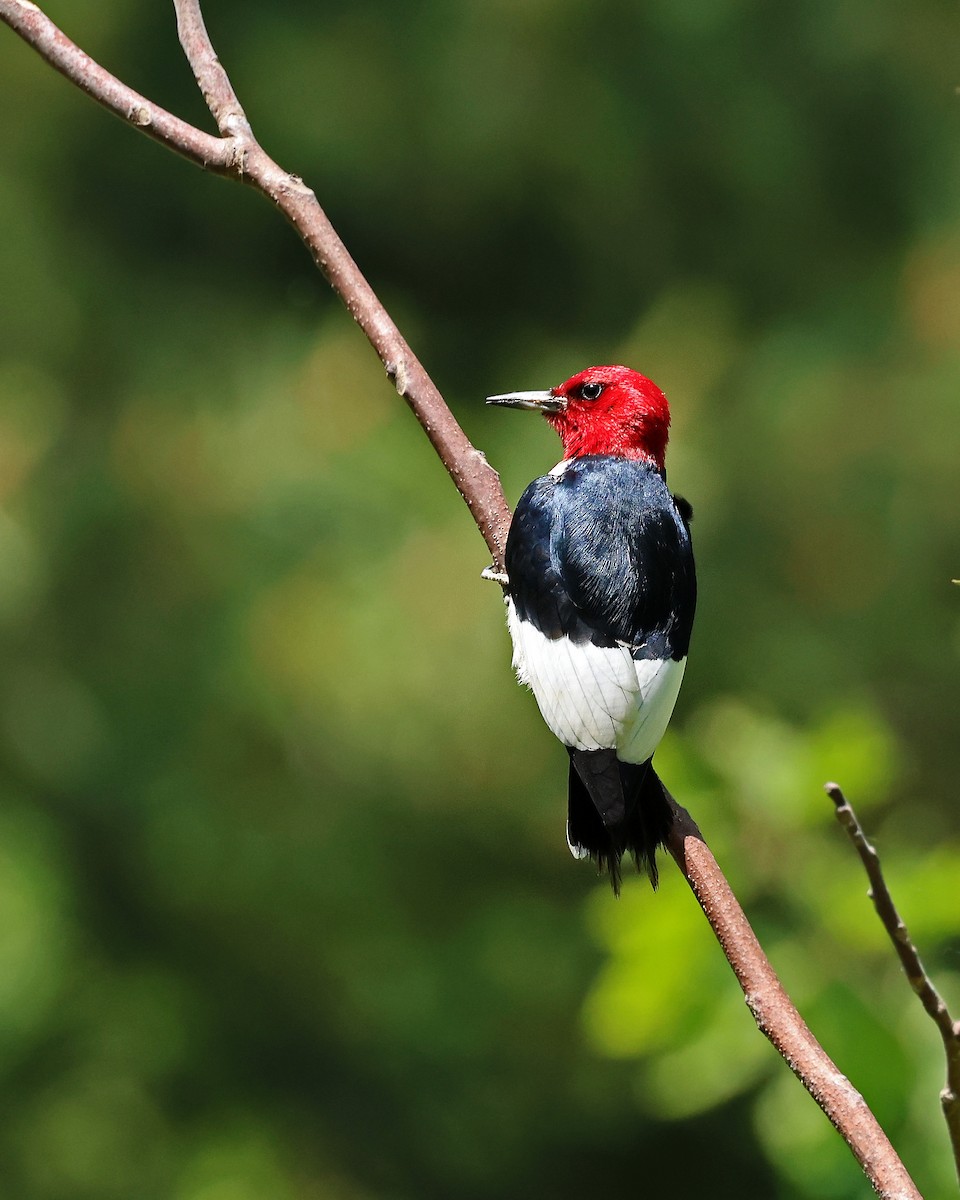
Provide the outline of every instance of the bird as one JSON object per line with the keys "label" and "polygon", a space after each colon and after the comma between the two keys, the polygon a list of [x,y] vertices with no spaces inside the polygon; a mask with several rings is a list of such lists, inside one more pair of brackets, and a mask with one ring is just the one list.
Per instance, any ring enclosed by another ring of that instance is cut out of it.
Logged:
{"label": "bird", "polygon": [[544,721],[569,752],[567,843],[575,859],[592,859],[619,896],[624,854],[657,886],[656,850],[669,838],[673,813],[651,761],[673,712],[683,678],[696,607],[697,583],[690,531],[691,505],[668,490],[664,463],[671,417],[667,397],[653,381],[624,365],[588,367],[550,390],[513,392],[487,397],[488,405],[539,411],[560,437],[564,457],[548,473],[530,482],[517,505],[507,537],[502,582],[517,677],[533,691]]}

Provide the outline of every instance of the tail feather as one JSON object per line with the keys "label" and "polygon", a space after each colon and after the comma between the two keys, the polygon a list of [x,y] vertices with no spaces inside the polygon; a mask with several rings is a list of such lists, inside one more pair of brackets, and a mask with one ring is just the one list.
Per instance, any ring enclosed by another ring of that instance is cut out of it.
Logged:
{"label": "tail feather", "polygon": [[655,858],[657,848],[666,842],[672,826],[672,814],[659,779],[650,760],[642,764],[621,763],[613,750],[580,751],[569,748],[570,760],[567,836],[571,849],[578,857],[589,856],[597,862],[599,873],[608,872],[614,892],[619,895],[621,880],[621,860],[625,852],[631,854],[639,870],[647,874],[653,887],[657,888],[658,874]]}

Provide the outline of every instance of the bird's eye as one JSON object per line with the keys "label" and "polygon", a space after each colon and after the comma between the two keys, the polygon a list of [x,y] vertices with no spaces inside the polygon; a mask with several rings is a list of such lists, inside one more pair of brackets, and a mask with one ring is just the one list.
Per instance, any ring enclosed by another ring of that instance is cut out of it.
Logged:
{"label": "bird's eye", "polygon": [[582,386],[581,391],[581,395],[584,400],[591,401],[598,399],[603,390],[603,385],[598,383],[587,383]]}

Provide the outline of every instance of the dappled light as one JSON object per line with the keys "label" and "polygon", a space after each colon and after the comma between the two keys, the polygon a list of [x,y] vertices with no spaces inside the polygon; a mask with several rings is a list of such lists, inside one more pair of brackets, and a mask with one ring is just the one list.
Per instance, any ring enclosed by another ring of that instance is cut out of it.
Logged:
{"label": "dappled light", "polygon": [[[0,1192],[30,1200],[357,1200],[626,1194],[855,1200],[866,1185],[846,1147],[755,1027],[696,902],[668,859],[657,892],[628,874],[620,901],[564,845],[566,758],[513,678],[500,589],[479,577],[490,556],[425,437],[291,231],[260,199],[184,165],[84,99],[0,28],[0,281],[0,1095]],[[696,818],[805,1019],[875,1112],[926,1196],[948,1195],[957,1185],[938,1105],[943,1057],[865,896],[866,882],[821,787],[837,778],[878,846],[899,908],[952,1010],[958,1009],[960,627],[957,381],[960,376],[960,174],[956,171],[955,13],[931,0],[901,11],[856,0],[828,12],[661,0],[629,10],[568,0],[387,6],[374,0],[318,6],[207,1],[206,20],[263,145],[307,181],[504,487],[509,502],[560,457],[558,439],[535,413],[505,420],[481,401],[508,388],[548,388],[588,362],[630,363],[665,389],[673,412],[668,481],[691,505],[701,595],[683,691],[656,764],[669,789]],[[167,6],[83,2],[48,10],[80,45],[162,105],[204,124]]]}

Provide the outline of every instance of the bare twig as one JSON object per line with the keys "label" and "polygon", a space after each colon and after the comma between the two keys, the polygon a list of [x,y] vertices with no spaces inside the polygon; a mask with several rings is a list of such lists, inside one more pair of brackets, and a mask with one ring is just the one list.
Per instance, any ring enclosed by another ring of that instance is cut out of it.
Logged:
{"label": "bare twig", "polygon": [[174,0],[180,43],[209,109],[223,137],[237,136],[253,140],[253,133],[239,100],[210,40],[198,3],[187,0]]}
{"label": "bare twig", "polygon": [[769,1039],[847,1143],[879,1197],[904,1200],[921,1197],[899,1157],[861,1095],[835,1065],[808,1028],[780,982],[757,939],[737,899],[690,814],[664,789],[674,813],[674,823],[668,847],[698,900],[742,988],[748,1006],[760,1030]]}
{"label": "bare twig", "polygon": [[892,942],[911,987],[940,1033],[946,1056],[946,1084],[940,1096],[959,1178],[960,1174],[960,1023],[954,1020],[923,965],[916,947],[896,908],[884,878],[878,854],[867,838],[855,812],[838,784],[831,782],[825,785],[825,790],[836,806],[836,816],[854,844],[866,871],[870,885],[868,894],[885,929]]}
{"label": "bare twig", "polygon": [[[207,34],[197,0],[174,0],[181,43],[222,137],[211,136],[178,119],[130,89],[84,54],[29,0],[0,0],[0,17],[67,78],[115,114],[205,169],[241,180],[271,199],[295,227],[317,264],[375,348],[395,386],[413,410],[465,500],[494,558],[494,577],[503,582],[503,553],[510,516],[496,473],[465,436],[438,391],[342,243],[310,189],[300,179],[279,167],[260,147]],[[728,884],[690,816],[671,799],[677,819],[670,849],[701,905],[743,989],[757,1023],[847,1140],[877,1193],[888,1200],[919,1200],[919,1193],[864,1102],[821,1049],[781,987]]]}
{"label": "bare twig", "polygon": [[232,143],[203,132],[151,102],[104,69],[79,48],[34,4],[26,0],[1,0],[0,18],[36,50],[50,65],[103,106],[144,133],[208,170],[224,174],[236,173],[235,148]]}
{"label": "bare twig", "polygon": [[411,407],[469,508],[499,570],[511,517],[496,473],[467,438],[436,387],[353,260],[310,189],[297,177],[281,168],[259,147],[207,35],[197,0],[176,0],[178,27],[184,49],[209,106],[225,137],[206,134],[145,99],[90,59],[29,0],[0,0],[0,18],[68,79],[116,115],[207,170],[240,179],[272,200],[297,230],[317,264],[375,348],[397,390]]}

